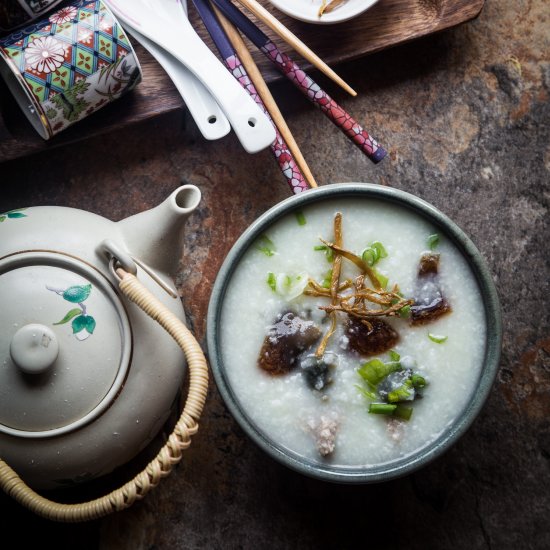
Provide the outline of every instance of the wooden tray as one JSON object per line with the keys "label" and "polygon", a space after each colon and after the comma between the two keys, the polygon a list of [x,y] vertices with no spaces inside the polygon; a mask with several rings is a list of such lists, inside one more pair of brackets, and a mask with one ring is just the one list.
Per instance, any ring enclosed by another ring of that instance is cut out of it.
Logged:
{"label": "wooden tray", "polygon": [[[285,16],[269,5],[263,3],[286,26],[331,66],[447,29],[475,18],[481,11],[485,0],[380,0],[376,5],[351,21],[333,25],[319,25],[304,23]],[[24,156],[132,124],[153,117],[183,109],[184,103],[170,80],[158,64],[138,43],[135,49],[143,67],[144,80],[132,93],[61,133],[51,140],[45,141],[40,138],[17,106],[4,84],[0,83],[0,120],[0,162]],[[283,78],[256,48],[249,46],[254,58],[268,84]],[[190,5],[191,22],[214,52],[215,48],[194,10]],[[261,23],[257,23],[282,50],[290,53],[290,48]],[[311,66],[293,52],[293,57],[306,69]]]}

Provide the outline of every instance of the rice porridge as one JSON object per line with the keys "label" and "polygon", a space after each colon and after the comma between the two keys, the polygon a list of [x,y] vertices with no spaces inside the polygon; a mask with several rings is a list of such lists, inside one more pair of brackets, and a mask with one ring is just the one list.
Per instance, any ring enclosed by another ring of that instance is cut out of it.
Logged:
{"label": "rice porridge", "polygon": [[277,221],[247,250],[230,277],[220,316],[221,360],[238,403],[253,424],[277,444],[315,463],[354,468],[376,466],[406,457],[434,441],[461,414],[478,383],[485,353],[486,321],[481,295],[472,271],[453,243],[423,218],[408,209],[379,200],[357,198],[326,201],[310,205]]}

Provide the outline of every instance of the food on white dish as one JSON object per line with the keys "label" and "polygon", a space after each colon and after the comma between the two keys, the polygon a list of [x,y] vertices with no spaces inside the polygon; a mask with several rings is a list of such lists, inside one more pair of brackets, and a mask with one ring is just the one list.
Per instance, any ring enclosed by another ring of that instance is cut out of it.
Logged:
{"label": "food on white dish", "polygon": [[345,3],[346,3],[347,0],[330,0],[328,3],[326,0],[322,0],[322,3],[320,8],[319,9],[318,14],[321,18],[323,14],[332,12],[333,11]]}
{"label": "food on white dish", "polygon": [[237,402],[250,421],[276,445],[311,462],[345,468],[373,468],[411,455],[433,442],[462,414],[479,381],[486,345],[486,322],[482,298],[472,269],[455,245],[422,217],[406,208],[379,200],[355,198],[316,203],[297,213],[288,214],[270,226],[256,243],[247,250],[232,273],[223,302],[220,320],[221,360]]}
{"label": "food on white dish", "polygon": [[317,24],[334,24],[344,22],[356,17],[365,12],[377,3],[378,0],[270,0],[270,3],[279,10],[289,16],[305,22]]}

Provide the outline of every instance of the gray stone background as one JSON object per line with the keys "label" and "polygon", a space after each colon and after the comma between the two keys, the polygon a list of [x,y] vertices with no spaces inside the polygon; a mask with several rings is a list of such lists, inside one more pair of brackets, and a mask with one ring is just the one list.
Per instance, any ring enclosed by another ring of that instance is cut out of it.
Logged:
{"label": "gray stone background", "polygon": [[[176,470],[141,502],[104,520],[76,525],[57,524],[38,518],[1,494],[0,526],[5,548],[47,543],[59,548],[106,549],[228,548],[323,549],[550,549],[550,361],[548,213],[550,194],[550,3],[546,0],[488,0],[478,18],[460,27],[338,67],[338,72],[359,91],[358,98],[347,97],[320,77],[318,81],[391,152],[388,158],[375,167],[338,130],[286,82],[271,88],[319,184],[360,180],[391,186],[419,195],[448,215],[470,236],[487,261],[501,297],[505,333],[500,371],[487,404],[468,432],[444,456],[412,475],[387,483],[365,486],[338,486],[303,477],[268,459],[244,434],[229,415],[212,381],[199,432]],[[55,204],[87,209],[116,221],[158,204],[181,182],[198,184],[204,197],[199,208],[188,221],[182,264],[177,281],[194,331],[204,345],[205,317],[210,290],[222,260],[236,239],[256,217],[290,194],[269,151],[249,156],[232,135],[217,142],[206,142],[184,112],[66,147],[0,165],[0,211],[32,205]]]}

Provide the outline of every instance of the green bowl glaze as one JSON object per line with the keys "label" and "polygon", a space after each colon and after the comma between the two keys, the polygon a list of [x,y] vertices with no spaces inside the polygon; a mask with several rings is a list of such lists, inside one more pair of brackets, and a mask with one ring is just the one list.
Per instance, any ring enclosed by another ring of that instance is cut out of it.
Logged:
{"label": "green bowl glaze", "polygon": [[[227,256],[217,276],[210,299],[207,320],[207,344],[210,363],[216,384],[227,407],[245,433],[271,457],[286,466],[307,476],[331,482],[354,484],[381,482],[406,475],[423,467],[446,452],[469,428],[482,409],[492,388],[499,365],[502,342],[502,323],[499,298],[488,267],[480,253],[468,236],[448,217],[429,203],[409,193],[379,185],[362,183],[347,183],[326,185],[286,199],[276,205],[259,217],[239,238]],[[221,354],[219,325],[224,297],[230,280],[238,263],[252,243],[274,223],[287,214],[317,202],[350,197],[373,198],[405,207],[427,220],[456,245],[469,264],[477,280],[483,300],[487,325],[487,336],[484,363],[477,388],[463,412],[435,441],[406,457],[374,467],[362,468],[346,468],[314,463],[280,446],[259,429],[238,402],[227,377]]]}

